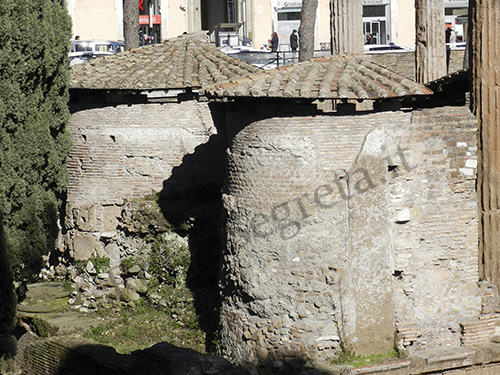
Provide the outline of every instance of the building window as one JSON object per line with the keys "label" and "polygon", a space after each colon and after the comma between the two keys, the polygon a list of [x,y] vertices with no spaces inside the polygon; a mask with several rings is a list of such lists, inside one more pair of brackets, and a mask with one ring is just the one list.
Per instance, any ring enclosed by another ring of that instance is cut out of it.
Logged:
{"label": "building window", "polygon": [[365,37],[366,41],[370,40],[374,44],[386,44],[390,42],[390,38],[387,32],[389,29],[387,11],[388,6],[384,5],[378,5],[376,6],[363,6],[363,30]]}
{"label": "building window", "polygon": [[384,5],[380,6],[363,6],[363,17],[386,17],[386,7],[387,6]]}
{"label": "building window", "polygon": [[296,20],[300,21],[301,17],[301,12],[295,12],[293,11],[289,12],[285,12],[281,11],[283,12],[278,12],[278,21],[292,21]]}

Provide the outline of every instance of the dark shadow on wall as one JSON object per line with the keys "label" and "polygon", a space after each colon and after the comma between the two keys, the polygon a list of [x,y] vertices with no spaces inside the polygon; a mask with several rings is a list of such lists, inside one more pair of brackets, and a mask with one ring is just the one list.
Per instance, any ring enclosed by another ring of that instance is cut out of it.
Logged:
{"label": "dark shadow on wall", "polygon": [[215,335],[218,325],[218,314],[219,302],[218,279],[222,246],[221,235],[222,196],[221,189],[225,173],[225,137],[222,124],[224,119],[219,107],[215,104],[210,106],[212,115],[218,134],[212,135],[206,143],[197,147],[193,153],[184,156],[181,165],[173,169],[171,177],[164,181],[163,186],[159,199],[160,208],[167,221],[177,228],[183,228],[189,236],[191,259],[187,283],[194,296],[195,309],[200,319],[201,329],[206,332],[206,346],[210,353],[214,348]]}
{"label": "dark shadow on wall", "polygon": [[[47,353],[43,359],[49,367],[57,367],[49,370],[50,374],[93,375],[150,375],[161,374],[165,375],[212,374],[242,374],[248,374],[222,358],[199,353],[191,349],[182,348],[163,342],[144,350],[137,350],[128,355],[118,354],[112,347],[96,344],[85,344],[71,347],[53,341],[32,345],[33,350],[27,356],[34,355],[35,351]],[[27,366],[32,362],[28,359]],[[60,355],[63,358],[55,358]]]}
{"label": "dark shadow on wall", "polygon": [[17,300],[14,290],[13,277],[10,264],[7,253],[7,247],[3,223],[3,216],[0,211],[0,361],[3,357],[10,358],[16,354],[16,340],[14,335]]}
{"label": "dark shadow on wall", "polygon": [[[258,374],[267,375],[296,375],[300,374],[323,375],[330,373],[305,367],[305,361],[298,358],[291,358],[278,366],[275,361],[269,360],[257,367],[242,367],[234,365],[223,358],[197,352],[191,349],[177,347],[165,342],[159,343],[147,349],[135,351],[128,355],[118,354],[112,347],[96,344],[83,344],[75,346],[52,340],[39,342],[32,345],[25,356],[26,364],[23,373],[36,375],[41,374],[40,367],[44,370],[43,374],[80,375],[179,375],[198,375],[209,374],[242,375]],[[34,355],[38,356],[36,361],[32,360]]]}

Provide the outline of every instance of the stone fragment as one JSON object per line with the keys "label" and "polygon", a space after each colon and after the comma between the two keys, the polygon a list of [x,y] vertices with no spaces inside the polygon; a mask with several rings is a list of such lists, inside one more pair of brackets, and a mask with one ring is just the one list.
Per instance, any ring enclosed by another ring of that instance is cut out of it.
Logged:
{"label": "stone fragment", "polygon": [[110,260],[110,266],[112,267],[120,264],[120,249],[118,245],[114,242],[112,242],[105,247],[104,252],[105,256],[109,258]]}
{"label": "stone fragment", "polygon": [[396,217],[395,222],[399,224],[403,224],[409,222],[411,218],[411,214],[409,208],[405,208],[398,212],[398,213]]}
{"label": "stone fragment", "polygon": [[134,290],[129,288],[126,288],[122,290],[120,297],[121,300],[125,302],[131,302],[136,300],[140,297],[138,293]]}
{"label": "stone fragment", "polygon": [[86,271],[91,275],[95,275],[97,273],[96,269],[94,265],[91,261],[88,261],[86,267]]}
{"label": "stone fragment", "polygon": [[141,270],[141,268],[137,265],[135,265],[131,267],[128,271],[128,273],[134,275],[138,274]]}
{"label": "stone fragment", "polygon": [[57,276],[59,276],[63,277],[67,275],[68,271],[67,267],[62,264],[60,264],[55,267],[55,272]]}
{"label": "stone fragment", "polygon": [[146,294],[148,290],[148,286],[149,282],[145,279],[137,279],[136,282],[136,289],[138,293],[142,294]]}

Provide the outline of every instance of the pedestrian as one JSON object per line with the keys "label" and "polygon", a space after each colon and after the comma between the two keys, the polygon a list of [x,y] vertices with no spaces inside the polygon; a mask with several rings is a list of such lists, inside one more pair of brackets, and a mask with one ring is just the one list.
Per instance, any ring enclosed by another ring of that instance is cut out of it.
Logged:
{"label": "pedestrian", "polygon": [[278,48],[279,41],[278,34],[275,32],[273,32],[271,42],[271,52],[277,52]]}
{"label": "pedestrian", "polygon": [[457,42],[457,38],[456,34],[454,30],[451,30],[449,41],[451,44],[455,44]]}
{"label": "pedestrian", "polygon": [[446,43],[450,43],[450,40],[452,31],[451,27],[448,27],[445,31],[445,41]]}
{"label": "pedestrian", "polygon": [[290,45],[291,51],[297,51],[298,43],[298,39],[297,30],[294,29],[292,32],[292,34],[290,36]]}

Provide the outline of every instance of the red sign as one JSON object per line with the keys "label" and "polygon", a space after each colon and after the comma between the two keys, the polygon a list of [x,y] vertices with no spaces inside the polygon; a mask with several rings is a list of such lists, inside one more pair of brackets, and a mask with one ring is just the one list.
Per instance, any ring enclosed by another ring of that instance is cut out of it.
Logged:
{"label": "red sign", "polygon": [[[142,25],[148,25],[149,23],[149,16],[147,15],[140,15],[139,18],[139,24]],[[153,24],[161,24],[161,15],[154,15],[152,16],[153,22]]]}

